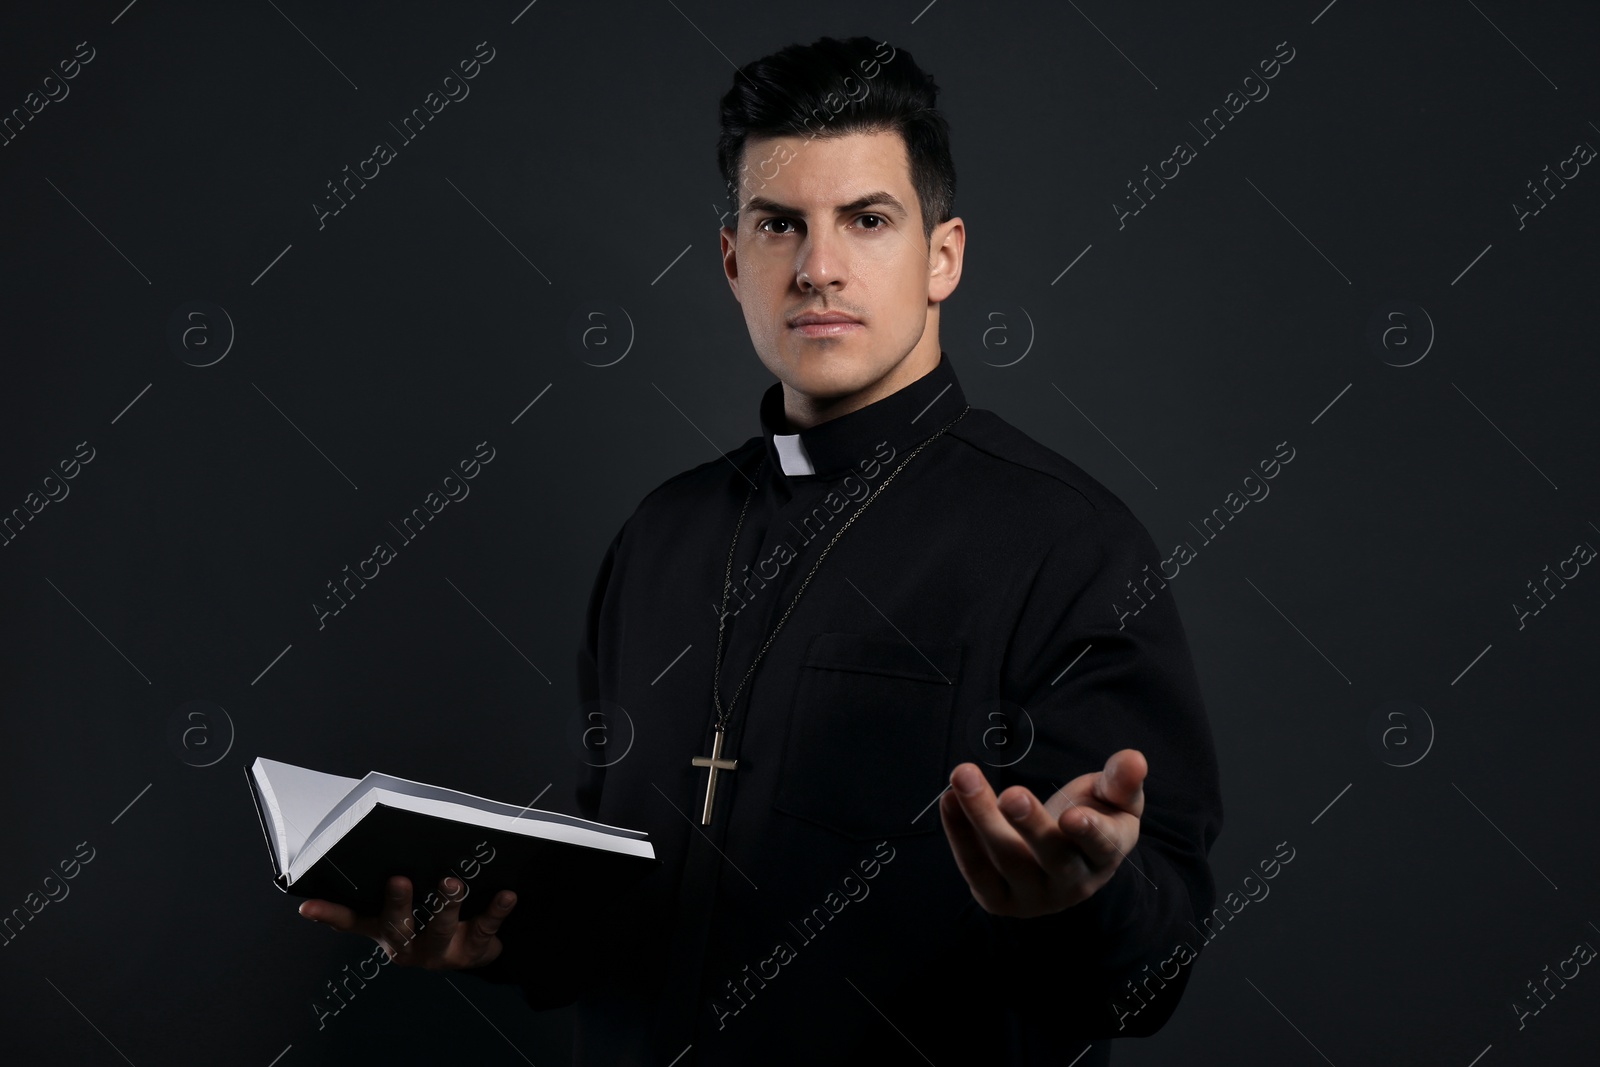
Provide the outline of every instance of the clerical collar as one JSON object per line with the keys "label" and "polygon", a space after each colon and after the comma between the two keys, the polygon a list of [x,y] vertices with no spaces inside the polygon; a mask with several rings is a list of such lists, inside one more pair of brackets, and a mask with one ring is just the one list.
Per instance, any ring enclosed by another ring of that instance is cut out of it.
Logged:
{"label": "clerical collar", "polygon": [[939,362],[933,370],[895,392],[861,408],[791,434],[784,415],[782,385],[776,382],[762,395],[760,416],[768,463],[790,477],[816,475],[825,477],[843,472],[873,457],[880,443],[885,442],[899,455],[921,443],[968,405],[948,357],[941,351]]}

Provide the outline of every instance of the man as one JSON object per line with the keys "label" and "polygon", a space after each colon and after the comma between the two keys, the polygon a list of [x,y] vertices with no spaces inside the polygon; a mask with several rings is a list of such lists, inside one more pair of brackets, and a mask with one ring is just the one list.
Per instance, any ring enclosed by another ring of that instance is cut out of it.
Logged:
{"label": "man", "polygon": [[[969,407],[938,337],[940,306],[961,280],[965,225],[951,214],[955,177],[935,86],[906,53],[864,38],[824,39],[750,63],[723,100],[719,160],[737,211],[721,235],[724,271],[760,359],[778,380],[760,401],[761,434],[652,490],[610,543],[592,591],[579,664],[585,712],[636,732],[625,758],[592,760],[576,800],[583,816],[648,831],[663,862],[619,904],[574,921],[513,914],[509,891],[467,923],[453,903],[415,934],[405,879],[385,916],[362,918],[321,900],[302,906],[308,917],[379,939],[398,963],[471,970],[492,981],[516,982],[535,1008],[577,1003],[577,1063],[1069,1063],[1109,1063],[1109,1038],[1152,1034],[1173,1012],[1190,971],[1171,962],[1216,898],[1206,858],[1223,816],[1212,740],[1182,627],[1146,529],[1106,487],[990,412]],[[1135,613],[1121,607],[1131,589],[1146,605]]]}

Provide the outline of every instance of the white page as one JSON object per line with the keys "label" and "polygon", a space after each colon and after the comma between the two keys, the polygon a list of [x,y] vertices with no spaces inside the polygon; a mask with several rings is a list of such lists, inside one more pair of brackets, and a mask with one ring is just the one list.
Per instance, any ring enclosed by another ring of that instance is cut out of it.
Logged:
{"label": "white page", "polygon": [[596,848],[627,855],[655,858],[654,848],[640,831],[625,831],[627,837],[613,831],[620,829],[570,817],[562,817],[558,820],[519,818],[516,813],[520,810],[507,805],[494,805],[506,811],[486,811],[474,805],[455,803],[429,796],[417,796],[381,788],[353,791],[351,802],[340,806],[339,812],[317,831],[312,841],[292,863],[289,873],[290,884],[296,881],[339,840],[378,804],[426,814],[491,829]]}
{"label": "white page", "polygon": [[[307,832],[307,839],[318,839],[326,829],[339,821],[347,809],[358,803],[370,790],[383,789],[395,794],[436,801],[475,811],[517,819],[558,824],[636,840],[649,840],[646,833],[583,819],[573,816],[494,801],[472,794],[388,775],[376,771],[368,773],[359,783],[352,782],[351,786]],[[484,825],[493,824],[464,815],[454,817]],[[344,783],[352,780],[338,779]]]}
{"label": "white page", "polygon": [[273,814],[279,836],[280,867],[287,870],[314,830],[361,781],[357,779],[325,773],[290,764],[258,757],[255,763],[257,780]]}

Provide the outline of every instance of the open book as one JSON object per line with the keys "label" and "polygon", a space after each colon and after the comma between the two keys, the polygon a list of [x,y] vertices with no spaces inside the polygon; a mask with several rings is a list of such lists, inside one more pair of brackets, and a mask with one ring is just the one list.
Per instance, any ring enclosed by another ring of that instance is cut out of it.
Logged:
{"label": "open book", "polygon": [[403,875],[412,881],[414,907],[448,875],[454,875],[469,890],[460,912],[462,919],[483,911],[496,892],[507,888],[517,893],[519,914],[629,885],[659,865],[647,834],[562,814],[498,802],[462,792],[373,772],[358,780],[258,757],[246,773],[281,890],[292,895],[330,900],[367,915],[379,914],[389,876]]}

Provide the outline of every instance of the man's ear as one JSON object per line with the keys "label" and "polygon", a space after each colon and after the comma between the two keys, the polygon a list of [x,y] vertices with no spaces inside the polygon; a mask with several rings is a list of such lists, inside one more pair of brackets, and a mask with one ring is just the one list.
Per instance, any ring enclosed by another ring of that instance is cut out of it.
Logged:
{"label": "man's ear", "polygon": [[952,294],[960,280],[963,263],[965,236],[963,219],[955,217],[936,226],[930,235],[928,299],[932,302],[941,302]]}
{"label": "man's ear", "polygon": [[726,277],[736,301],[739,299],[737,254],[736,249],[736,234],[734,230],[725,226],[720,229],[720,242],[722,261]]}

